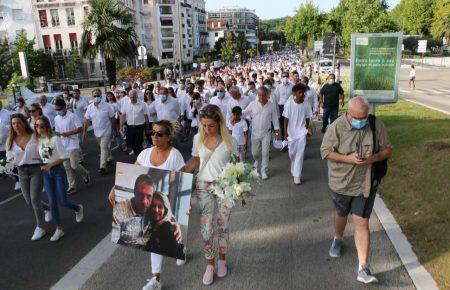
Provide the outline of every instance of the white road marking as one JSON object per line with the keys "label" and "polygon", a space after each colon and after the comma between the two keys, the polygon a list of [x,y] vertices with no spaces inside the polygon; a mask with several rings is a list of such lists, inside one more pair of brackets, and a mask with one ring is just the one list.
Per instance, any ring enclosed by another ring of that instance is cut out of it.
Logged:
{"label": "white road marking", "polygon": [[15,199],[16,198],[22,195],[23,194],[19,193],[15,195],[0,202],[0,205],[6,204],[8,202]]}
{"label": "white road marking", "polygon": [[85,256],[68,272],[54,285],[49,290],[71,290],[80,289],[93,274],[108,260],[118,247],[118,245],[112,243],[110,233],[104,238]]}
{"label": "white road marking", "polygon": [[439,109],[435,107],[427,105],[415,100],[411,100],[406,98],[402,98],[405,100],[409,102],[411,102],[428,108],[434,110],[438,111],[445,114],[449,114],[450,116],[450,111],[446,111],[441,109]]}

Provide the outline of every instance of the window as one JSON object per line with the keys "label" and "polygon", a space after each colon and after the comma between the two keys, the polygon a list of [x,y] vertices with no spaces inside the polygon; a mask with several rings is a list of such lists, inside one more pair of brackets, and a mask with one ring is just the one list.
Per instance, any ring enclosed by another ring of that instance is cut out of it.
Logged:
{"label": "window", "polygon": [[63,48],[61,34],[55,34],[54,37],[55,46],[56,50],[61,50]]}
{"label": "window", "polygon": [[58,9],[50,9],[51,18],[52,26],[55,27],[60,26],[60,22],[59,18]]}
{"label": "window", "polygon": [[48,23],[47,18],[46,10],[40,10],[38,11],[39,15],[40,25],[42,27],[48,27]]}
{"label": "window", "polygon": [[77,35],[76,33],[69,33],[70,44],[72,49],[74,49],[78,48]]}
{"label": "window", "polygon": [[44,49],[47,51],[51,50],[51,40],[49,35],[43,35],[42,37],[43,39]]}
{"label": "window", "polygon": [[24,20],[24,13],[22,9],[12,9],[13,17],[14,20]]}
{"label": "window", "polygon": [[3,20],[6,16],[4,12],[0,10],[0,20]]}
{"label": "window", "polygon": [[76,25],[75,24],[75,20],[74,9],[72,8],[66,8],[67,21],[67,25],[70,26]]}

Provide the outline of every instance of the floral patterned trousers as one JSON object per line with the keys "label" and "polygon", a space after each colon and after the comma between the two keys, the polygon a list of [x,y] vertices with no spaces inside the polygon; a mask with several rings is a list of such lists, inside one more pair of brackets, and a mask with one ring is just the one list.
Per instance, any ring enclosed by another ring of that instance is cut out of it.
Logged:
{"label": "floral patterned trousers", "polygon": [[198,183],[197,185],[196,194],[200,216],[200,229],[202,237],[202,243],[204,254],[206,259],[214,259],[216,255],[216,249],[214,243],[214,224],[217,220],[217,232],[219,247],[219,254],[227,254],[229,235],[229,229],[230,209],[221,203],[221,202],[206,186],[202,186]]}

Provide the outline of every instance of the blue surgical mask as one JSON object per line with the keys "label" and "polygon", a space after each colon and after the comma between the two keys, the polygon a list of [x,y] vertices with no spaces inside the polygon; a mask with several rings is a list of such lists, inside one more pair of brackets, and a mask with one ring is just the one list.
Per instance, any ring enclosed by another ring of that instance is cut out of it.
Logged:
{"label": "blue surgical mask", "polygon": [[95,104],[99,104],[101,101],[101,97],[100,96],[96,96],[95,98],[94,96],[94,102]]}
{"label": "blue surgical mask", "polygon": [[168,98],[168,95],[162,95],[160,96],[162,101],[162,102],[166,102]]}
{"label": "blue surgical mask", "polygon": [[223,92],[219,91],[218,93],[217,91],[217,97],[221,99],[223,99],[225,95]]}
{"label": "blue surgical mask", "polygon": [[367,125],[368,121],[366,120],[361,120],[353,119],[352,117],[351,123],[352,127],[356,129],[361,129],[365,127]]}
{"label": "blue surgical mask", "polygon": [[56,110],[56,114],[59,116],[64,116],[65,114],[66,113],[62,110]]}

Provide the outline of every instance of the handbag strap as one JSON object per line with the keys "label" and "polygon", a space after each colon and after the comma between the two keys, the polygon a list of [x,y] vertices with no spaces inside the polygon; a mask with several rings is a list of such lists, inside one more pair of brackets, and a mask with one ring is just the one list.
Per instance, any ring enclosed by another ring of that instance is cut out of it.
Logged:
{"label": "handbag strap", "polygon": [[369,125],[370,127],[372,132],[373,138],[373,154],[377,153],[376,146],[377,148],[376,135],[376,119],[375,115],[371,114],[370,113],[368,117]]}

